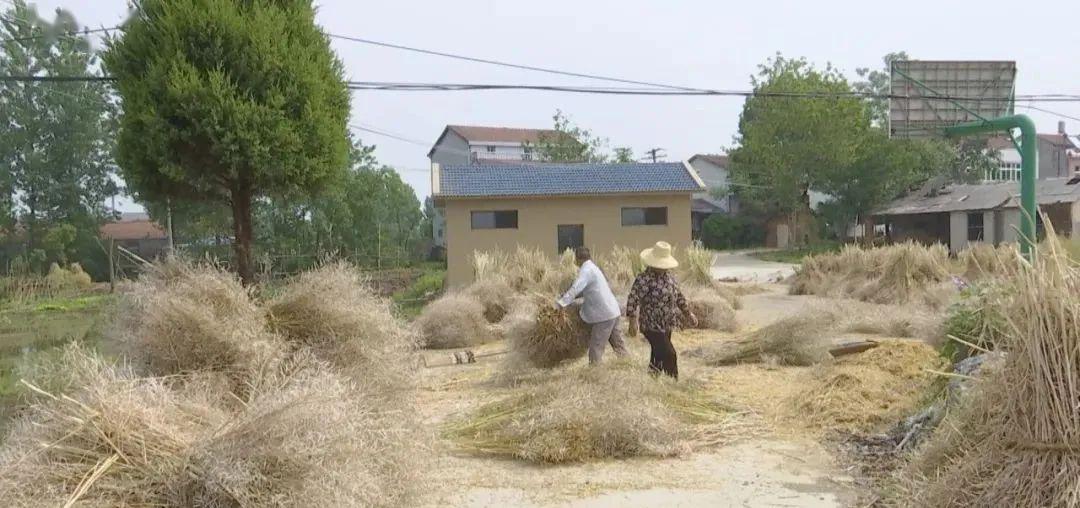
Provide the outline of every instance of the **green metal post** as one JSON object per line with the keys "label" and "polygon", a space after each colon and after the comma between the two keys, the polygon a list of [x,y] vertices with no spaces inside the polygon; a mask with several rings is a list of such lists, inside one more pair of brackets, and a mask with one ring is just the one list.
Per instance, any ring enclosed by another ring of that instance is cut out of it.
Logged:
{"label": "green metal post", "polygon": [[1028,116],[1020,114],[961,124],[946,129],[946,133],[951,136],[961,136],[1019,128],[1021,132],[1021,213],[1020,244],[1022,254],[1029,259],[1036,234],[1036,203],[1035,188],[1037,165],[1037,139],[1035,125]]}

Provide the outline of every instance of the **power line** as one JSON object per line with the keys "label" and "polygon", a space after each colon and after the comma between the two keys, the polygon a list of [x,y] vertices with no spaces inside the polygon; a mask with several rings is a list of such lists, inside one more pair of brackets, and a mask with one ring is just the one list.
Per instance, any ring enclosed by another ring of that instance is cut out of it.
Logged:
{"label": "power line", "polygon": [[1080,117],[1069,116],[1065,114],[1042,108],[1034,106],[1026,105],[1016,105],[1019,107],[1038,111],[1046,113],[1062,118],[1076,121],[1080,121]]}

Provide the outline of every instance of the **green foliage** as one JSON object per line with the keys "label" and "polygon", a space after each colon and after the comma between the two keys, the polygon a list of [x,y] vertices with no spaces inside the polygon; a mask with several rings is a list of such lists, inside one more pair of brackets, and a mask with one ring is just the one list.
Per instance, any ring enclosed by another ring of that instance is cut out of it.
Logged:
{"label": "green foliage", "polygon": [[446,274],[445,268],[439,268],[435,269],[427,269],[407,288],[393,295],[393,299],[398,306],[399,312],[406,318],[416,317],[427,303],[443,292]]}
{"label": "green foliage", "polygon": [[736,148],[730,151],[731,175],[743,205],[766,214],[791,214],[808,206],[808,190],[821,182],[823,175],[838,168],[848,167],[856,160],[859,147],[869,128],[868,116],[864,103],[855,97],[833,97],[813,98],[773,96],[768,94],[783,92],[842,94],[852,91],[850,85],[841,73],[830,66],[818,69],[804,59],[788,59],[778,54],[759,67],[759,74],[751,78],[756,95],[747,99],[740,117]]}
{"label": "green foliage", "polygon": [[702,225],[701,240],[707,248],[717,250],[723,249],[742,248],[763,245],[765,238],[765,229],[761,224],[741,215],[714,214],[707,218]]}
{"label": "green foliage", "polygon": [[[37,251],[47,251],[52,261],[87,258],[99,248],[71,238],[68,228],[96,233],[101,221],[109,217],[104,205],[106,198],[116,193],[111,156],[115,105],[103,83],[90,81],[41,84],[30,82],[2,81],[0,85],[0,169],[0,250],[0,261],[5,265],[16,256],[38,257]],[[0,14],[0,75],[70,76],[99,75],[100,63],[86,38],[74,36],[54,37],[50,35],[82,29],[70,12],[58,9],[54,23],[44,20],[22,0],[15,0],[10,8]],[[40,273],[46,259],[34,260],[33,268]],[[17,220],[23,228],[14,228]],[[62,237],[56,236],[58,226]]]}
{"label": "green foliage", "polygon": [[570,117],[558,109],[553,117],[554,124],[553,129],[554,133],[541,133],[534,148],[534,152],[539,160],[550,162],[592,162],[596,163],[611,162],[634,162],[632,149],[625,147],[616,147],[612,155],[607,154],[608,139],[594,135],[590,130],[578,126],[571,121]]}
{"label": "green foliage", "polygon": [[1000,288],[992,283],[979,283],[971,286],[963,290],[958,301],[949,307],[943,329],[946,339],[941,352],[943,356],[954,362],[962,360],[973,353],[970,347],[948,337],[953,337],[985,349],[993,350],[1003,337],[1007,325],[1002,306],[1003,295]]}
{"label": "green foliage", "polygon": [[330,48],[328,39],[314,23],[314,8],[309,1],[143,0],[125,27],[123,38],[111,40],[104,61],[123,100],[117,155],[126,182],[144,201],[209,201],[231,205],[238,272],[248,282],[252,278],[251,254],[253,202],[263,196],[293,197],[309,194],[340,178],[348,159],[347,119],[349,112],[349,94],[342,77],[342,66]]}
{"label": "green foliage", "polygon": [[884,64],[883,69],[857,68],[855,73],[864,80],[853,83],[853,89],[858,92],[878,96],[866,99],[869,117],[874,126],[883,129],[887,128],[888,122],[889,106],[888,99],[883,97],[890,93],[891,63],[898,61],[905,61],[910,59],[907,53],[903,51],[887,53],[882,59]]}

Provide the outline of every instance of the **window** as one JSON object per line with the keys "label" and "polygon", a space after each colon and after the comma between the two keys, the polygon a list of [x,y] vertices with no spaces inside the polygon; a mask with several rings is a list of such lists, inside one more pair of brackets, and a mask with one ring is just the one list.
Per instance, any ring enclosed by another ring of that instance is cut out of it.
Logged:
{"label": "window", "polygon": [[577,225],[557,225],[557,246],[559,255],[569,249],[574,249],[578,247],[584,246],[584,226],[579,224]]}
{"label": "window", "polygon": [[501,211],[471,211],[471,229],[517,229],[518,225],[518,214],[517,210],[505,210]]}
{"label": "window", "polygon": [[667,225],[667,207],[624,207],[622,210],[622,226],[655,225]]}
{"label": "window", "polygon": [[982,212],[967,213],[967,219],[968,241],[984,241],[984,216]]}
{"label": "window", "polygon": [[486,150],[488,153],[492,153],[496,152],[496,146],[492,145],[488,145],[486,148]]}

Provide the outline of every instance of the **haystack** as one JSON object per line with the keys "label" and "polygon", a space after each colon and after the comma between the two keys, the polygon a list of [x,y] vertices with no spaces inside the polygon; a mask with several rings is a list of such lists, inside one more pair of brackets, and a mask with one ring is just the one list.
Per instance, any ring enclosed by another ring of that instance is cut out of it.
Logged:
{"label": "haystack", "polygon": [[347,381],[316,363],[302,365],[264,385],[273,389],[257,392],[238,414],[219,405],[220,395],[193,383],[179,384],[186,375],[163,378],[141,378],[85,352],[67,359],[87,376],[82,385],[65,394],[42,393],[15,423],[0,453],[0,501],[5,506],[266,506],[384,506],[401,504],[416,476],[414,444],[406,440],[413,435],[398,429],[399,415],[381,415],[361,398]]}
{"label": "haystack", "polygon": [[517,294],[505,277],[501,276],[491,276],[484,279],[476,281],[463,289],[463,293],[478,300],[483,307],[483,317],[489,323],[497,323],[503,320],[510,310],[512,300]]}
{"label": "haystack", "polygon": [[541,293],[547,295],[556,296],[560,295],[570,288],[578,273],[578,268],[575,264],[574,252],[568,248],[561,254],[556,263],[547,270],[542,279],[535,287],[535,292]]}
{"label": "haystack", "polygon": [[[917,505],[947,506],[1080,506],[1080,442],[1080,405],[1076,404],[1080,375],[1076,368],[1080,361],[1080,271],[1055,241],[1043,243],[1032,265],[1005,279],[1006,293],[1012,295],[1005,316],[1008,324],[999,346],[1007,352],[1000,374],[990,382],[979,383],[980,394],[971,411],[952,424],[967,429],[969,435],[948,453],[938,454],[939,463],[923,463],[908,491],[909,498]],[[936,441],[951,437],[940,430],[932,438],[930,450]],[[1048,227],[1048,236],[1053,237],[1052,228]]]}
{"label": "haystack", "polygon": [[693,245],[675,252],[675,256],[678,258],[680,263],[677,272],[680,281],[687,284],[698,285],[711,285],[714,281],[711,271],[713,263],[714,253],[710,250]]}
{"label": "haystack", "polygon": [[484,316],[484,306],[476,297],[460,292],[455,292],[443,296],[427,305],[414,322],[418,329],[423,347],[439,349],[474,346],[490,342],[498,338]]}
{"label": "haystack", "polygon": [[638,251],[624,246],[616,246],[610,252],[602,254],[597,257],[596,262],[607,278],[610,285],[617,293],[628,292],[636,276],[644,270],[644,264]]}
{"label": "haystack", "polygon": [[928,247],[911,242],[867,249],[854,245],[845,246],[840,252],[808,256],[795,276],[791,288],[792,294],[810,294],[838,298],[851,298],[875,303],[890,304],[918,304],[942,309],[956,292],[952,282],[947,248],[938,244]]}
{"label": "haystack", "polygon": [[708,394],[698,383],[685,379],[678,382],[651,376],[640,366],[627,362],[609,362],[596,368],[575,367],[554,372],[537,383],[526,385],[505,399],[485,405],[469,415],[448,425],[447,433],[462,449],[482,453],[510,456],[533,462],[560,463],[645,456],[675,456],[699,446],[726,442],[734,438],[734,411]]}
{"label": "haystack", "polygon": [[357,268],[343,262],[334,262],[302,273],[290,280],[268,305],[269,326],[294,348],[309,348],[322,359],[355,378],[376,383],[386,388],[400,388],[407,385],[416,364],[415,360],[418,338],[403,322],[394,315],[391,302],[376,295]]}
{"label": "haystack", "polygon": [[[734,332],[738,328],[734,309],[729,300],[722,295],[720,291],[712,287],[683,287],[683,293],[691,310],[698,320],[696,329],[709,329],[728,332]],[[689,323],[684,321],[683,326],[690,329]]]}
{"label": "haystack", "polygon": [[502,270],[502,274],[509,284],[517,291],[528,291],[533,289],[539,284],[550,269],[552,264],[547,255],[540,248],[519,246],[516,250],[509,256]]}
{"label": "haystack", "polygon": [[842,357],[815,372],[812,381],[790,402],[801,420],[822,428],[856,431],[872,431],[883,425],[892,424],[915,411],[939,376],[926,371],[947,369],[947,364],[932,347],[919,340],[882,340],[877,347],[862,353]]}
{"label": "haystack", "polygon": [[506,331],[510,353],[508,357],[509,367],[512,370],[527,366],[545,368],[553,367],[565,361],[585,356],[590,330],[589,326],[582,321],[579,314],[580,306],[575,303],[562,310],[553,309],[553,301],[536,295],[531,300],[518,305],[508,320]]}
{"label": "haystack", "polygon": [[255,303],[236,277],[214,266],[206,264],[196,265],[180,260],[172,260],[162,267],[152,270],[133,284],[122,298],[117,321],[117,334],[124,351],[140,370],[153,375],[171,375],[203,370],[220,372],[230,377],[237,386],[248,385],[283,357],[284,347],[280,340],[267,331],[265,312]]}
{"label": "haystack", "polygon": [[734,340],[716,343],[691,353],[694,356],[701,357],[706,364],[717,366],[765,361],[773,361],[781,365],[811,365],[832,359],[828,351],[830,345],[829,334],[834,324],[832,316],[814,311],[807,311],[802,313],[776,321],[746,336]]}

